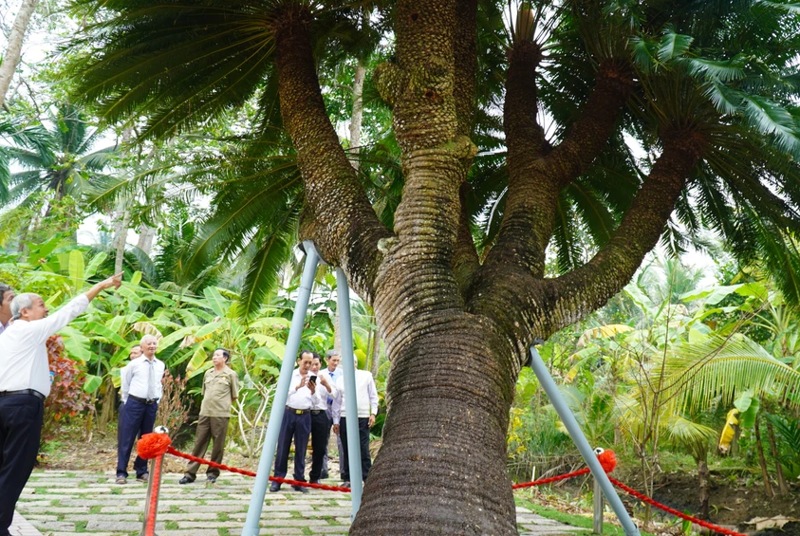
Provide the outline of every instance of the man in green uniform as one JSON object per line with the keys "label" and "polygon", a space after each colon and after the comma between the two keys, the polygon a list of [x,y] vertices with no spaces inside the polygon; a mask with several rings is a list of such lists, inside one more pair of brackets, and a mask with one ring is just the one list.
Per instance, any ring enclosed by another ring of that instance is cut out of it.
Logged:
{"label": "man in green uniform", "polygon": [[[203,380],[202,392],[203,396],[196,434],[196,440],[192,454],[196,457],[204,457],[210,441],[214,441],[210,460],[218,464],[222,461],[231,407],[238,395],[238,378],[235,372],[226,365],[230,359],[230,354],[226,349],[219,348],[214,351],[212,358],[213,367],[206,371]],[[187,484],[195,481],[200,464],[196,462],[190,462],[184,476],[180,479],[179,484]],[[206,472],[208,483],[214,483],[220,474],[219,469],[209,466]]]}

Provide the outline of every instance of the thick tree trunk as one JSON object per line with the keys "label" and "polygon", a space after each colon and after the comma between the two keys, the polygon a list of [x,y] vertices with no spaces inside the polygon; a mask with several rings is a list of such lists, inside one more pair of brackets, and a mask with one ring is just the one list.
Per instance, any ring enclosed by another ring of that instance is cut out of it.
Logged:
{"label": "thick tree trunk", "polygon": [[7,47],[0,68],[0,107],[4,106],[7,93],[21,57],[21,49],[31,16],[35,10],[38,0],[23,0],[19,10],[12,26]]}
{"label": "thick tree trunk", "polygon": [[124,262],[124,254],[127,237],[128,229],[130,222],[130,213],[126,208],[124,201],[117,206],[116,216],[117,220],[115,226],[114,244],[115,250],[115,264],[114,273],[118,273],[122,270]]}
{"label": "thick tree trunk", "polygon": [[152,250],[152,247],[156,232],[156,229],[145,224],[142,224],[139,229],[139,237],[137,247],[142,250],[145,254],[149,256]]}
{"label": "thick tree trunk", "polygon": [[[350,534],[426,534],[493,535],[516,534],[515,510],[510,481],[506,472],[506,435],[511,391],[509,387],[507,364],[498,356],[510,354],[510,348],[499,342],[489,326],[470,315],[453,311],[440,314],[436,321],[420,317],[406,326],[397,326],[391,335],[393,365],[387,389],[392,395],[383,436],[383,444],[367,481],[362,505]],[[393,504],[392,513],[386,511],[385,504]]]}
{"label": "thick tree trunk", "polygon": [[764,452],[760,430],[759,420],[757,416],[755,420],[754,433],[756,441],[756,448],[766,494],[769,497],[774,497],[775,493],[771,483]]}

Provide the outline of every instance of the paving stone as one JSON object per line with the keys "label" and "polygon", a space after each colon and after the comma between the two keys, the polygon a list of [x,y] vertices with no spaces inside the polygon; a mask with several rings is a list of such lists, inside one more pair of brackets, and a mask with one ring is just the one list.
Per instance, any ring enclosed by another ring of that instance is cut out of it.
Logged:
{"label": "paving stone", "polygon": [[[128,485],[113,485],[114,473],[54,471],[35,471],[18,504],[19,511],[30,516],[27,520],[18,515],[12,527],[12,536],[39,536],[43,533],[49,536],[138,536],[141,531],[147,485],[129,480]],[[211,486],[199,481],[192,486],[178,485],[181,473],[165,475],[160,490],[157,523],[158,536],[219,536],[223,531],[232,536],[239,535],[244,525],[252,494],[252,479],[234,476]],[[259,524],[261,536],[289,536],[311,532],[329,535],[346,535],[350,525],[351,505],[349,495],[316,490],[308,494],[301,494],[285,487],[281,492],[266,494]],[[525,536],[576,536],[580,531],[540,517],[521,507],[518,511],[518,531]]]}
{"label": "paving stone", "polygon": [[[97,520],[93,519],[88,521],[84,532],[103,531],[122,532],[126,533],[134,531],[140,531],[144,522],[140,521],[129,521]],[[163,523],[158,522],[155,526],[157,531],[165,527]]]}

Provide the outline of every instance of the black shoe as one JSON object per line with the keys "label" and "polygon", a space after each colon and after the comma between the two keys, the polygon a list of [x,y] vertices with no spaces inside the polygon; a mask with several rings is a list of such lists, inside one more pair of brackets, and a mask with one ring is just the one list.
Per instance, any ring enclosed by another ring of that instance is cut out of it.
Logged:
{"label": "black shoe", "polygon": [[141,473],[143,474],[137,475],[136,480],[140,482],[148,482],[149,478],[149,473]]}
{"label": "black shoe", "polygon": [[309,491],[306,487],[302,486],[292,486],[293,489],[298,492],[303,493],[309,493]]}
{"label": "black shoe", "polygon": [[179,480],[179,484],[183,485],[188,484],[190,484],[194,482],[194,480],[189,478],[188,476],[184,476]]}
{"label": "black shoe", "polygon": [[329,478],[329,475],[327,470],[323,470],[321,473],[320,478],[322,480]]}
{"label": "black shoe", "polygon": [[270,486],[269,491],[272,492],[276,492],[280,490],[281,486],[281,484],[276,482],[273,482]]}
{"label": "black shoe", "polygon": [[211,484],[213,484],[217,481],[217,477],[215,476],[208,476],[207,478],[207,482]]}
{"label": "black shoe", "polygon": [[316,484],[321,484],[320,480],[311,480],[311,483]]}
{"label": "black shoe", "polygon": [[342,481],[341,487],[348,488],[348,490],[351,486],[350,482],[348,481],[344,481],[343,483]]}

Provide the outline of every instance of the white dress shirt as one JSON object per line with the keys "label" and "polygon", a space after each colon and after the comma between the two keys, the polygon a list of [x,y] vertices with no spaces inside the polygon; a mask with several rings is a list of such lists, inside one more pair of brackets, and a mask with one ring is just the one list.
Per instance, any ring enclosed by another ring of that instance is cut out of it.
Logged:
{"label": "white dress shirt", "polygon": [[126,403],[129,395],[148,400],[152,399],[156,400],[160,400],[162,396],[162,380],[165,369],[165,364],[160,360],[154,357],[152,361],[143,355],[129,362],[121,371],[121,385],[122,401]]}
{"label": "white dress shirt", "polygon": [[[376,415],[378,408],[378,396],[376,387],[373,376],[369,371],[356,369],[355,374],[357,408],[358,418],[367,418],[371,415]],[[336,384],[338,392],[336,397],[333,402],[332,411],[333,424],[340,424],[340,417],[346,417],[346,395],[344,387],[344,375],[340,374]]]}
{"label": "white dress shirt", "polygon": [[[318,378],[315,384],[317,384],[313,398],[313,404],[312,409],[317,410],[328,410],[328,399],[336,398],[337,390],[333,381],[330,377],[327,371],[323,369],[317,373]],[[321,384],[320,377],[324,377],[327,381],[331,388],[330,392]]]}
{"label": "white dress shirt", "polygon": [[[313,396],[310,390],[305,383],[298,390],[297,386],[301,383],[301,377],[299,368],[295,368],[292,374],[286,405],[291,409],[302,410],[308,410],[312,408],[313,404]],[[310,374],[310,370],[306,375],[306,381]]]}
{"label": "white dress shirt", "polygon": [[0,335],[0,392],[33,389],[47,397],[50,392],[50,375],[46,344],[47,339],[88,308],[89,301],[85,294],[81,294],[66,304],[53,314],[41,319],[30,321],[19,319],[13,321]]}

